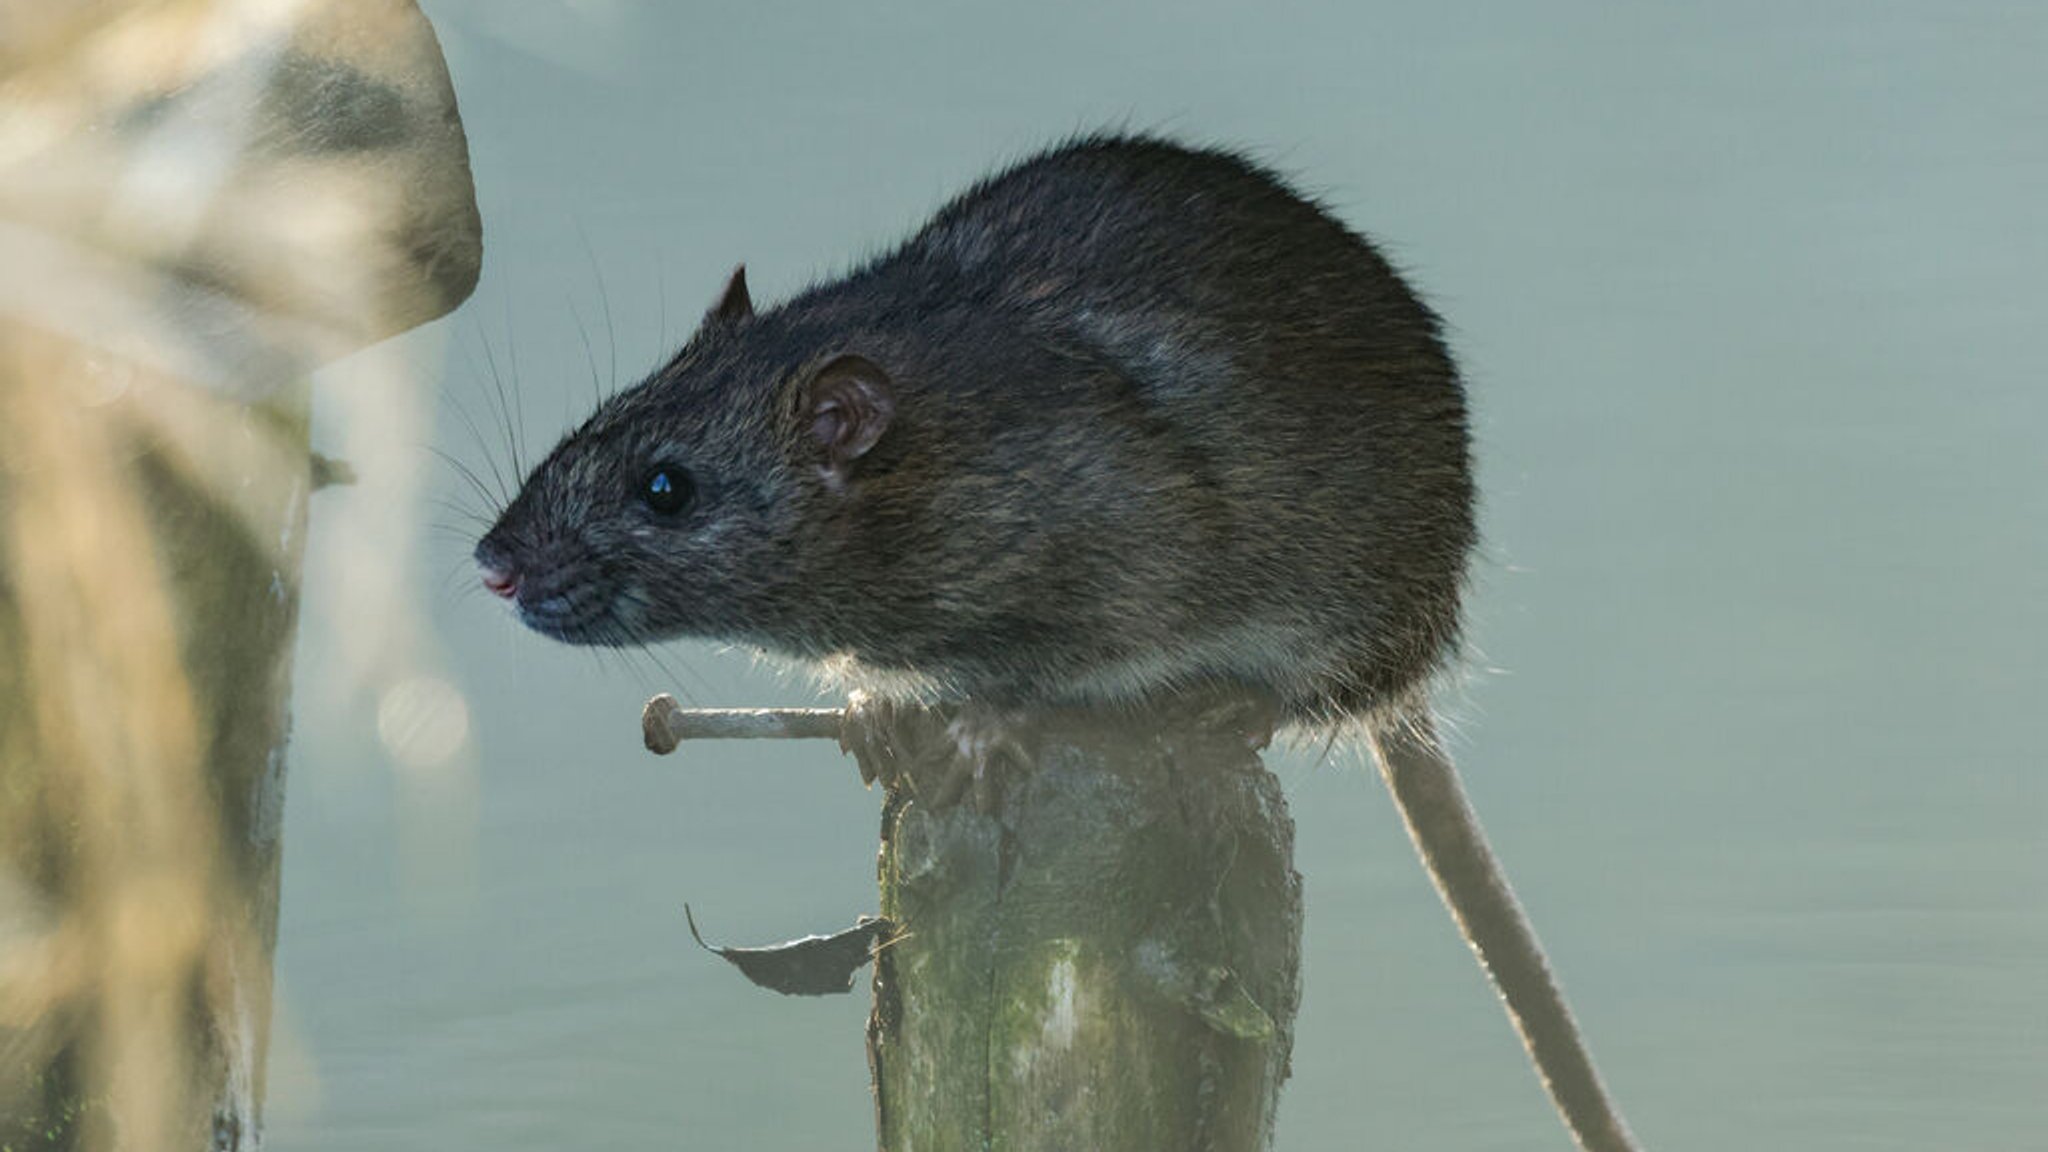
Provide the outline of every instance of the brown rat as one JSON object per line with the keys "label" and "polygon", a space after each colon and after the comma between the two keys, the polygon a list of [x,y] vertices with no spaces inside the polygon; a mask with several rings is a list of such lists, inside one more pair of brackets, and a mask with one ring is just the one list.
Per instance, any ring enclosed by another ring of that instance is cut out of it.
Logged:
{"label": "brown rat", "polygon": [[[890,697],[998,704],[1114,704],[1183,688],[1230,683],[1271,695],[1297,725],[1365,724],[1442,890],[1492,972],[1532,971],[1538,1004],[1501,985],[1533,1051],[1571,1065],[1539,1068],[1587,1147],[1629,1148],[1445,761],[1426,734],[1425,683],[1453,652],[1475,526],[1465,396],[1437,319],[1368,242],[1245,157],[1145,138],[1086,137],[1032,157],[966,191],[894,252],[758,313],[739,270],[689,343],[646,381],[606,401],[539,464],[475,551],[486,583],[538,631],[570,643],[632,645],[688,635],[759,647]],[[1441,767],[1418,790],[1398,768],[1418,758]],[[1472,917],[1512,920],[1492,937]],[[1459,845],[1421,843],[1442,826]],[[1532,1032],[1563,1027],[1560,1045]],[[1455,877],[1478,877],[1469,900]]]}
{"label": "brown rat", "polygon": [[609,400],[539,466],[476,552],[530,627],[568,642],[633,644],[692,634],[748,644],[926,695],[1006,702],[1108,701],[1203,680],[1234,680],[1275,691],[1298,720],[1357,716],[1414,689],[1450,650],[1474,527],[1463,394],[1434,317],[1369,245],[1266,173],[1236,157],[1137,140],[1091,139],[1036,157],[962,195],[896,252],[757,314],[739,274],[688,346],[646,382]]}

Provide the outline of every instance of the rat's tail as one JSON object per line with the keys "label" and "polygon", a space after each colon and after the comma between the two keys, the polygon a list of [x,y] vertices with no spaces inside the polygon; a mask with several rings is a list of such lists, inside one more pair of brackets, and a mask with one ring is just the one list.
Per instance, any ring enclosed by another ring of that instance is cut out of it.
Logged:
{"label": "rat's tail", "polygon": [[1545,1087],[1580,1147],[1589,1152],[1637,1152],[1638,1146],[1605,1089],[1542,950],[1490,848],[1448,755],[1441,750],[1427,716],[1419,710],[1370,724],[1374,755],[1414,842],[1449,911],[1495,985]]}

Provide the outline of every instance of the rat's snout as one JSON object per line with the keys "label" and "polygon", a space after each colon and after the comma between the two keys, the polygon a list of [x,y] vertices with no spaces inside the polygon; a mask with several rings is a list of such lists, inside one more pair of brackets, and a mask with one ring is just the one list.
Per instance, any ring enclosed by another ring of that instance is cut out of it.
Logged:
{"label": "rat's snout", "polygon": [[477,545],[473,554],[482,586],[512,607],[519,622],[541,634],[570,643],[610,643],[624,635],[618,629],[629,621],[631,608],[618,605],[620,593],[601,566],[579,550],[580,541],[545,538],[537,542],[529,536],[495,532]]}
{"label": "rat's snout", "polygon": [[519,591],[520,579],[511,561],[486,543],[478,546],[474,553],[483,586],[494,595],[507,600],[513,600]]}
{"label": "rat's snout", "polygon": [[481,570],[481,580],[486,589],[498,597],[509,600],[516,598],[518,587],[518,580],[515,574],[507,569],[484,566]]}

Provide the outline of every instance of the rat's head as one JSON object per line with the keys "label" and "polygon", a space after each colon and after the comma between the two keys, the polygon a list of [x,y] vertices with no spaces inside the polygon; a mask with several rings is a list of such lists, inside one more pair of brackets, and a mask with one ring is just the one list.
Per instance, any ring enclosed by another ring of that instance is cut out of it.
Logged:
{"label": "rat's head", "polygon": [[608,400],[538,465],[474,551],[485,587],[512,604],[528,627],[568,643],[621,646],[689,635],[789,648],[784,632],[806,613],[800,559],[805,508],[846,485],[849,472],[887,428],[893,409],[886,377],[868,360],[845,354],[812,354],[783,341],[749,337],[756,322],[741,270],[736,270],[723,296],[685,350],[645,382]]}

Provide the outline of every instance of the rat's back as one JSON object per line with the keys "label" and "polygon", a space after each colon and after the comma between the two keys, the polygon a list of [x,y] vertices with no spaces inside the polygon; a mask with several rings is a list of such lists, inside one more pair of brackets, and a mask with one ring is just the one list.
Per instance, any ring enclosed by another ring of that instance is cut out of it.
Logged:
{"label": "rat's back", "polygon": [[1158,516],[1134,515],[1128,547],[1183,551],[1182,570],[1201,575],[1161,594],[1199,600],[1171,613],[1174,651],[1135,650],[1076,682],[1084,694],[1114,695],[1125,688],[1215,676],[1269,683],[1304,720],[1352,716],[1396,699],[1424,680],[1455,645],[1462,583],[1474,532],[1464,395],[1435,317],[1370,244],[1270,172],[1240,156],[1147,139],[1091,137],[1048,151],[978,184],[945,207],[891,259],[891,270],[948,298],[974,297],[1068,359],[1107,367],[1154,422],[1150,450],[1178,461],[1199,539],[1155,530]]}

